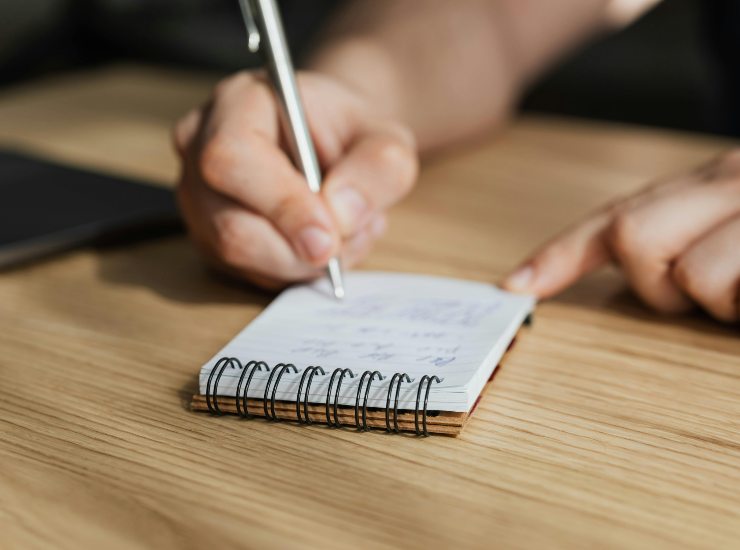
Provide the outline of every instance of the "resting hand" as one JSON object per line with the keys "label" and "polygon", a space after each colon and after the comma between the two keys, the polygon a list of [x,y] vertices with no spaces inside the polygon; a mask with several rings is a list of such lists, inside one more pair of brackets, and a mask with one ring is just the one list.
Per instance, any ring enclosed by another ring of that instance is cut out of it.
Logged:
{"label": "resting hand", "polygon": [[218,84],[211,100],[202,108],[186,115],[175,128],[174,141],[181,159],[182,171],[177,191],[180,206],[192,239],[213,263],[238,276],[269,288],[320,276],[329,258],[338,253],[348,267],[362,259],[385,228],[385,211],[410,190],[417,176],[417,157],[412,133],[393,121],[376,116],[362,98],[336,82],[314,73],[300,73],[298,78],[308,121],[324,176],[321,194],[311,193],[302,174],[292,165],[280,127],[278,105],[262,73],[241,73]]}
{"label": "resting hand", "polygon": [[504,282],[506,289],[529,292],[544,298],[558,293],[587,273],[610,261],[617,263],[621,267],[635,292],[648,304],[659,311],[667,313],[683,312],[697,304],[718,319],[729,322],[737,321],[740,317],[738,295],[740,288],[740,150],[726,154],[693,172],[653,184],[637,194],[597,212],[546,244]]}

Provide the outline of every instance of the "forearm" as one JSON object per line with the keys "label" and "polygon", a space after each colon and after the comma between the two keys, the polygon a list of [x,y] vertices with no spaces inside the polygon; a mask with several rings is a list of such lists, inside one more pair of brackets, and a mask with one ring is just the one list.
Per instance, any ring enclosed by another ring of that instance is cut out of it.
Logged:
{"label": "forearm", "polygon": [[414,131],[422,151],[445,146],[490,128],[504,121],[525,85],[553,59],[604,25],[606,0],[472,0],[396,0],[392,1],[356,0],[345,7],[328,27],[321,43],[309,62],[309,67],[339,79],[361,92],[380,109],[408,124]]}

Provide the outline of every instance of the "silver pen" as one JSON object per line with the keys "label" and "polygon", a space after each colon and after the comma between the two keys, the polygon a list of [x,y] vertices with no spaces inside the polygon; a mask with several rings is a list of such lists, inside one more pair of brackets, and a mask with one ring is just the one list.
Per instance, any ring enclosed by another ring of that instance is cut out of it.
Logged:
{"label": "silver pen", "polygon": [[[263,52],[276,95],[280,104],[283,123],[294,161],[306,178],[309,187],[315,194],[320,191],[322,177],[313,142],[308,127],[300,95],[297,87],[294,70],[279,12],[274,0],[239,0],[248,36],[248,48],[252,53]],[[327,271],[336,299],[342,299],[345,293],[343,283],[340,262],[336,256],[328,261]]]}

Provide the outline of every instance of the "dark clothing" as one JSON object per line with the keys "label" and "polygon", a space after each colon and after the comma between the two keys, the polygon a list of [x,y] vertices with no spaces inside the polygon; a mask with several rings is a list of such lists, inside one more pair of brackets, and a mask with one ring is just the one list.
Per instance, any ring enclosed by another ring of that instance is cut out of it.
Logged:
{"label": "dark clothing", "polygon": [[716,66],[715,74],[717,81],[714,87],[716,95],[712,111],[710,115],[713,127],[717,132],[731,135],[740,136],[740,0],[710,0],[701,3],[704,11],[705,35]]}
{"label": "dark clothing", "polygon": [[[229,72],[254,65],[258,59],[247,51],[244,28],[237,0],[11,0],[0,4],[0,83],[10,81],[55,69],[88,65],[114,59],[129,59]],[[309,47],[314,34],[338,2],[334,0],[280,0],[280,7],[293,54],[299,62]]]}
{"label": "dark clothing", "polygon": [[598,39],[576,52],[547,74],[529,91],[523,103],[524,109],[565,115],[740,136],[738,80],[740,73],[740,0],[665,0],[623,31]]}
{"label": "dark clothing", "polygon": [[[570,115],[641,123],[740,136],[740,0],[667,0],[632,27],[592,44],[547,75],[526,97],[524,108]],[[0,4],[0,84],[43,73],[123,59],[209,69],[226,73],[257,64],[258,59],[247,51],[245,34],[237,0],[3,0]],[[341,0],[281,0],[280,4],[294,57],[299,65],[323,24]]]}

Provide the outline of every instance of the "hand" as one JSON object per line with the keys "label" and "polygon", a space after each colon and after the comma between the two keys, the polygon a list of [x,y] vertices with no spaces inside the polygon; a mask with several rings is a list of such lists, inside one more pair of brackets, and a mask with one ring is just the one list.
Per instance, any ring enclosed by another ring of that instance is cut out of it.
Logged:
{"label": "hand", "polygon": [[552,296],[572,284],[584,275],[610,261],[616,262],[622,269],[634,290],[645,302],[657,310],[666,313],[682,312],[698,304],[718,319],[729,322],[740,320],[740,151],[733,151],[690,173],[655,183],[634,196],[607,207],[567,230],[539,250],[504,282],[504,287],[511,290],[533,293],[540,297]]}
{"label": "hand", "polygon": [[227,271],[265,287],[276,288],[291,282],[320,277],[329,258],[339,252],[347,268],[362,259],[385,229],[385,211],[409,191],[416,179],[418,164],[413,135],[401,125],[375,115],[363,99],[334,81],[311,72],[297,76],[308,121],[324,176],[321,194],[311,193],[301,173],[292,164],[280,129],[278,107],[266,79],[259,73],[242,73],[227,79],[217,86],[210,102],[185,116],[174,129],[174,141],[183,165],[176,196],[192,238],[209,260]]}

